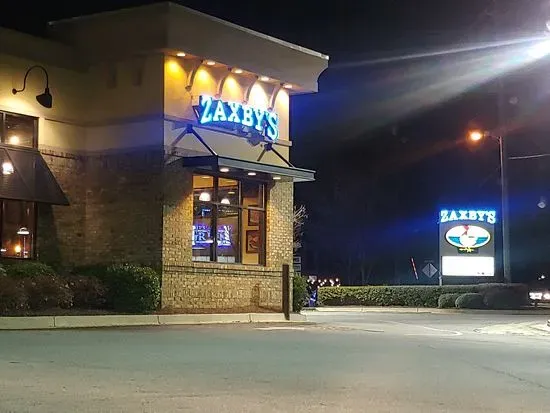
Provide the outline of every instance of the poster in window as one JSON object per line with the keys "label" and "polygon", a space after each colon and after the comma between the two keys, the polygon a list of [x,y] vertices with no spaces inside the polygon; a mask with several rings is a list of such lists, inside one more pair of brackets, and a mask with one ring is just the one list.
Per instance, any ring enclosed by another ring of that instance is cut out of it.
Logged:
{"label": "poster in window", "polygon": [[249,230],[247,231],[246,232],[246,252],[249,253],[257,253],[259,252],[260,240],[260,231],[258,230]]}
{"label": "poster in window", "polygon": [[[256,210],[248,210],[248,226],[258,226],[260,222],[260,211]],[[258,207],[258,205],[250,205],[250,207]]]}

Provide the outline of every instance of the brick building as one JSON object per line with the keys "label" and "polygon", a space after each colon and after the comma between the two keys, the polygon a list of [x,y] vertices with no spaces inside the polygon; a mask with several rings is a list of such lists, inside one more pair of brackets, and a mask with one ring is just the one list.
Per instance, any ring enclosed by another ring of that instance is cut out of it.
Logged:
{"label": "brick building", "polygon": [[48,38],[39,38],[0,28],[0,152],[1,258],[6,259],[34,259],[60,266],[123,261],[150,265],[162,272],[162,305],[166,308],[205,310],[266,308],[281,310],[281,266],[292,261],[293,182],[312,181],[314,173],[290,165],[289,106],[291,94],[316,92],[318,75],[327,67],[329,57],[168,2],[54,22],[50,24]]}

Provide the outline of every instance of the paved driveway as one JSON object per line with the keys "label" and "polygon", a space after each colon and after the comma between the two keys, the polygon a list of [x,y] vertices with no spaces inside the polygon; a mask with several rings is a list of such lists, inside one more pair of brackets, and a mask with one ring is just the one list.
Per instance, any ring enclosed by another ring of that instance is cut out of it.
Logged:
{"label": "paved driveway", "polygon": [[143,328],[135,329],[0,332],[0,412],[302,412],[306,411],[347,412],[547,412],[550,405],[550,344],[548,337],[477,333],[475,329],[505,322],[517,322],[517,318],[400,314],[317,314],[317,325],[248,325]]}

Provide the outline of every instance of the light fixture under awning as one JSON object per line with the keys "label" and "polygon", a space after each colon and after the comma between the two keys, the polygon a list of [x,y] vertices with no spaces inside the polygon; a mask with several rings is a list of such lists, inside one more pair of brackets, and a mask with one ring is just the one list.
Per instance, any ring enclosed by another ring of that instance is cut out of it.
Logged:
{"label": "light fixture under awning", "polygon": [[4,173],[0,174],[0,198],[6,199],[27,201],[58,205],[69,205],[67,198],[63,192],[39,151],[35,149],[15,147],[0,144],[0,164],[5,164],[10,166],[8,173]]}
{"label": "light fixture under awning", "polygon": [[184,167],[190,167],[213,172],[230,170],[228,172],[241,173],[245,175],[251,172],[255,172],[257,178],[272,179],[279,181],[308,182],[315,180],[314,171],[292,167],[286,167],[225,157],[212,155],[213,156],[191,156],[182,158],[182,163]]}

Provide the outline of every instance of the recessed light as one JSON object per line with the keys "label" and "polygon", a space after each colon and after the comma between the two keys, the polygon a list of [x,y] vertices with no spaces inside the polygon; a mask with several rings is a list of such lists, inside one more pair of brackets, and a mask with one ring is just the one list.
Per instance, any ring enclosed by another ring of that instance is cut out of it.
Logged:
{"label": "recessed light", "polygon": [[10,175],[14,173],[14,168],[12,163],[8,161],[2,164],[2,171],[3,175]]}
{"label": "recessed light", "polygon": [[202,179],[208,179],[211,177],[209,176],[201,176]]}
{"label": "recessed light", "polygon": [[206,65],[210,66],[214,66],[216,63],[216,62],[212,60],[208,60],[207,62],[206,60]]}
{"label": "recessed light", "polygon": [[234,191],[228,191],[228,195],[235,195],[236,192]]}
{"label": "recessed light", "polygon": [[229,168],[227,167],[223,167],[219,169],[221,171],[219,172],[225,173],[229,172]]}
{"label": "recessed light", "polygon": [[256,176],[256,172],[251,171],[246,174],[249,176]]}
{"label": "recessed light", "polygon": [[271,79],[267,76],[261,76],[260,79],[261,81],[266,82],[270,80]]}
{"label": "recessed light", "polygon": [[181,57],[185,57],[186,55],[186,53],[184,52],[178,52],[176,55],[176,56]]}
{"label": "recessed light", "polygon": [[205,191],[200,193],[199,198],[200,201],[207,202],[211,201],[211,194]]}
{"label": "recessed light", "polygon": [[282,86],[287,89],[291,89],[293,88],[292,84],[289,84],[287,83]]}
{"label": "recessed light", "polygon": [[283,179],[279,176],[273,176],[273,180],[280,180]]}
{"label": "recessed light", "polygon": [[234,70],[233,68],[233,72],[236,74],[242,74],[243,72],[243,70],[239,68],[235,68]]}

